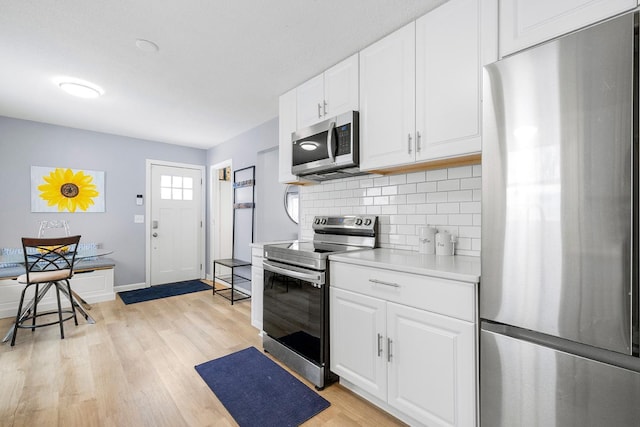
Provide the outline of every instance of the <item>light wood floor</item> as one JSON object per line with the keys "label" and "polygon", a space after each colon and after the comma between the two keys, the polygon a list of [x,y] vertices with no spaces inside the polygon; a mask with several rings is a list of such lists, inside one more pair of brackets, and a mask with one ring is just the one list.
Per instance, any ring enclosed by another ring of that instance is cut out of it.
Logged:
{"label": "light wood floor", "polygon": [[[0,343],[0,426],[218,426],[233,426],[237,425],[194,369],[196,365],[250,346],[263,349],[256,329],[250,326],[250,301],[243,301],[231,306],[227,300],[208,291],[125,306],[121,300],[95,304],[90,312],[97,324],[89,325],[81,317],[77,328],[72,321],[65,323],[65,339],[61,341],[57,325],[34,331],[19,330],[15,347]],[[334,383],[319,393],[331,402],[331,406],[303,426],[399,426],[404,424]],[[4,334],[12,322],[12,318],[0,319],[0,333]]]}

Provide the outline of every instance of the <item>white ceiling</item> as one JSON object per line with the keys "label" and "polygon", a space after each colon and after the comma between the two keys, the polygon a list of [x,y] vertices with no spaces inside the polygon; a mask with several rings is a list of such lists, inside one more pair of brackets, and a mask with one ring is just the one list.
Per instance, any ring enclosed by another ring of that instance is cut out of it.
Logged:
{"label": "white ceiling", "polygon": [[[446,0],[74,0],[0,0],[0,115],[206,149],[278,116],[278,96],[437,6]],[[61,91],[51,80],[59,76],[70,76],[97,83],[105,92],[101,98],[88,100],[73,97]],[[136,48],[136,39],[152,40],[161,49],[154,54]]]}

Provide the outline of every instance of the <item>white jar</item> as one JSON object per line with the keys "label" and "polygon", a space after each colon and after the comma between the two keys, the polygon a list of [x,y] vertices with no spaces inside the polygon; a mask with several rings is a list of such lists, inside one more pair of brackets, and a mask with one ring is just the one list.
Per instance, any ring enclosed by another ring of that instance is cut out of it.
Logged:
{"label": "white jar", "polygon": [[437,231],[436,227],[425,226],[427,227],[418,227],[419,247],[419,253],[424,254],[435,254],[435,238]]}
{"label": "white jar", "polygon": [[443,231],[436,234],[435,239],[435,244],[436,246],[435,251],[436,255],[441,255],[450,256],[454,255],[454,238],[449,232]]}

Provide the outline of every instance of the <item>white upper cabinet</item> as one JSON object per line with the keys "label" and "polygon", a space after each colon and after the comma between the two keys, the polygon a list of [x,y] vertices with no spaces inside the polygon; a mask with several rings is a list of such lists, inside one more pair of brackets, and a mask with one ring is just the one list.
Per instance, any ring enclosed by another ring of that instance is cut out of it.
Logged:
{"label": "white upper cabinet", "polygon": [[362,51],[360,57],[360,136],[361,168],[365,170],[382,169],[479,153],[481,149],[481,70],[480,3],[476,0],[451,0],[441,6]]}
{"label": "white upper cabinet", "polygon": [[366,170],[413,162],[415,158],[415,143],[414,139],[415,125],[415,23],[411,23],[389,35],[360,52],[360,168]]}
{"label": "white upper cabinet", "polygon": [[294,89],[280,96],[279,101],[279,182],[284,183],[292,183],[298,181],[298,177],[292,174],[291,170],[292,164],[292,147],[291,134],[296,131],[296,90]]}
{"label": "white upper cabinet", "polygon": [[476,0],[452,0],[417,20],[416,27],[416,161],[420,161],[452,157],[481,151],[481,125],[480,102],[481,97],[480,46],[479,14],[480,2]]}
{"label": "white upper cabinet", "polygon": [[541,0],[537,1],[525,0],[500,0],[499,10],[500,18],[499,41],[500,55],[504,56],[575,30],[633,8],[638,5],[638,0]]}
{"label": "white upper cabinet", "polygon": [[358,64],[358,53],[332,67],[320,75],[315,77],[301,85],[297,89],[297,129],[303,128],[348,111],[358,110],[358,79],[359,75]]}

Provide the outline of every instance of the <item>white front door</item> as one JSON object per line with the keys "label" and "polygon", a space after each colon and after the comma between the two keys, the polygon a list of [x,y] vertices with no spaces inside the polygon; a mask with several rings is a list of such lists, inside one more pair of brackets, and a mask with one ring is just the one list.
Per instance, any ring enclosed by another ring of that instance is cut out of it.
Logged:
{"label": "white front door", "polygon": [[201,252],[202,226],[202,169],[151,164],[151,216],[148,225],[150,229],[150,284],[153,285],[202,278]]}

